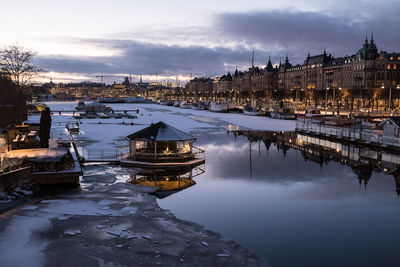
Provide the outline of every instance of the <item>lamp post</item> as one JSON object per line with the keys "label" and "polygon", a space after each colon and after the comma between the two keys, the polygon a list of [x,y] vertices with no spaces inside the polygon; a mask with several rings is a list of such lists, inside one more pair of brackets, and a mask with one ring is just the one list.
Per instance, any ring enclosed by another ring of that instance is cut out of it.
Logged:
{"label": "lamp post", "polygon": [[328,99],[328,93],[329,87],[326,87],[326,92],[325,107],[325,116],[327,114],[328,102],[327,103]]}

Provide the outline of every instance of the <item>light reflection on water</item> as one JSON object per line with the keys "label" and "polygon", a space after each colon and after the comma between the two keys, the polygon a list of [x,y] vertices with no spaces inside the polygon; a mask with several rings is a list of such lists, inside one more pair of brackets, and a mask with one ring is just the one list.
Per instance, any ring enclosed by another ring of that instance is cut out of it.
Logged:
{"label": "light reflection on water", "polygon": [[206,150],[206,172],[195,178],[197,184],[185,190],[158,201],[162,208],[169,209],[180,218],[195,221],[234,240],[253,251],[263,254],[273,266],[351,266],[358,265],[369,266],[386,265],[395,266],[400,243],[397,229],[400,222],[398,191],[400,183],[400,173],[397,169],[398,156],[391,151],[377,152],[372,149],[352,147],[325,140],[311,139],[292,133],[263,133],[239,131],[234,133],[201,135],[196,143]]}

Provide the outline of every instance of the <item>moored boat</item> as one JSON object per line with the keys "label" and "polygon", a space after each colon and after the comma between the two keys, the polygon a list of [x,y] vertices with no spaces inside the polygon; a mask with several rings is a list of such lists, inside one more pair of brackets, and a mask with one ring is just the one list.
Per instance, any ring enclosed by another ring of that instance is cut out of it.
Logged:
{"label": "moored boat", "polygon": [[196,103],[192,103],[191,108],[194,110],[206,110],[207,108],[207,107],[204,103],[200,102]]}
{"label": "moored boat", "polygon": [[250,104],[246,105],[243,109],[243,114],[251,116],[258,116],[262,115],[262,113],[249,105]]}
{"label": "moored boat", "polygon": [[228,112],[228,104],[226,103],[218,103],[213,101],[213,102],[210,103],[210,105],[209,110],[213,112]]}
{"label": "moored boat", "polygon": [[183,101],[180,103],[180,108],[185,109],[191,109],[191,104],[189,102]]}
{"label": "moored boat", "polygon": [[290,108],[282,107],[284,108],[276,107],[275,106],[274,111],[271,112],[271,116],[272,118],[281,119],[292,120],[296,119],[296,116],[294,110],[291,108]]}

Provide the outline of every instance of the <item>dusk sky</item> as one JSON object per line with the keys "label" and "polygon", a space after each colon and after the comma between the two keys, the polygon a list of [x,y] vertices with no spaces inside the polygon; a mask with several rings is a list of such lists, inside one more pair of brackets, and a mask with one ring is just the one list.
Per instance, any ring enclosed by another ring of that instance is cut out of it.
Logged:
{"label": "dusk sky", "polygon": [[[244,70],[250,66],[252,50],[255,50],[255,64],[264,67],[270,55],[274,65],[288,54],[291,64],[297,64],[303,61],[309,51],[311,55],[322,53],[324,49],[335,57],[354,54],[361,46],[368,30],[368,39],[373,31],[378,50],[400,51],[400,0],[375,1],[367,0],[351,0],[321,1],[317,0],[275,1],[258,0],[248,1],[217,1],[213,0],[193,1],[156,1],[100,0],[82,1],[72,0],[46,1],[46,0],[2,1],[0,46],[17,44],[36,51],[36,64],[49,72],[47,77],[57,81],[87,80],[98,81],[95,76],[100,74],[117,75],[133,74],[134,80],[142,73],[145,79],[150,79],[149,75],[158,73],[161,78],[180,76],[182,81],[192,76],[217,76],[237,68]],[[122,80],[118,78],[109,78],[109,80]]]}

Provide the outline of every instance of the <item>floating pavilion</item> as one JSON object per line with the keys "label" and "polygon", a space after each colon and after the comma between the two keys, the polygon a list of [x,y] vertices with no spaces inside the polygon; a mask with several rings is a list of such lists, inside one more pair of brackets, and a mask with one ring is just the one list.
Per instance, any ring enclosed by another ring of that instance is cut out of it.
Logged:
{"label": "floating pavilion", "polygon": [[121,162],[124,165],[128,165],[149,168],[183,168],[194,167],[204,163],[204,151],[192,145],[196,140],[196,138],[172,126],[160,121],[145,128],[126,137],[129,142],[129,152],[128,157]]}

